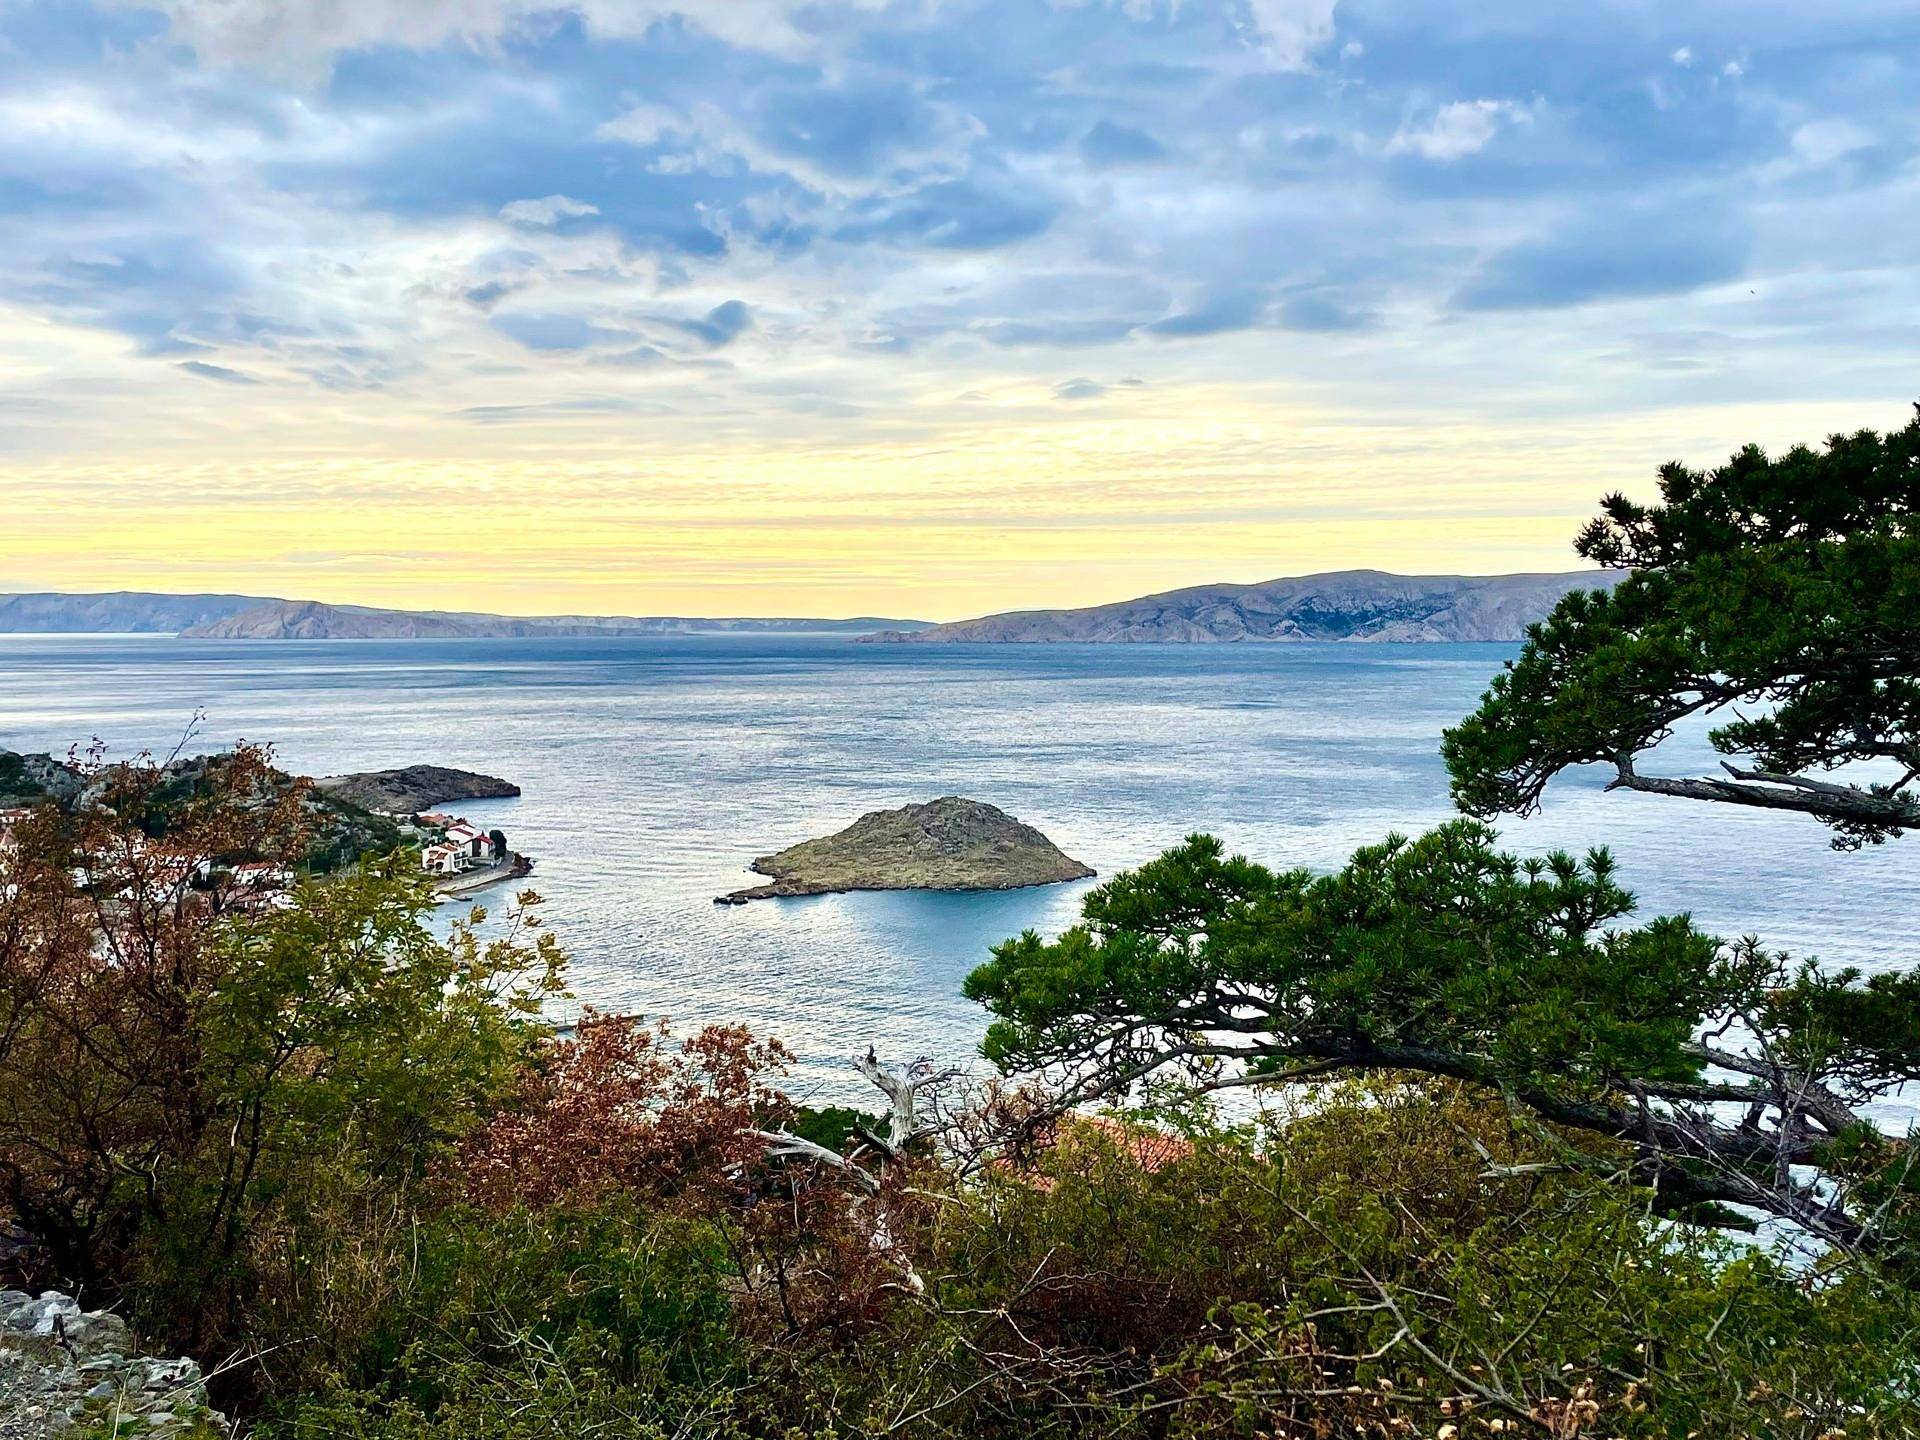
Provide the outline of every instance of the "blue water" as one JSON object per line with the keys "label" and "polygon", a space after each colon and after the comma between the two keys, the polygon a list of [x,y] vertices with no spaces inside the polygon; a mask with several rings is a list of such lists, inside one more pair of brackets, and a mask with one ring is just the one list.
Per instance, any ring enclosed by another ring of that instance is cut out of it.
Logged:
{"label": "blue water", "polygon": [[[799,1088],[841,1089],[841,1058],[874,1044],[885,1056],[968,1060],[985,1025],[958,985],[993,942],[1029,927],[1048,933],[1070,923],[1086,884],[982,895],[875,893],[715,907],[712,896],[747,883],[751,857],[842,826],[865,811],[955,792],[999,804],[1105,874],[1139,863],[1198,828],[1269,864],[1331,867],[1357,845],[1449,815],[1438,734],[1467,711],[1512,647],[1479,645],[935,647],[862,645],[836,638],[741,636],[580,641],[196,642],[164,637],[0,637],[0,746],[60,751],[98,735],[117,751],[168,747],[196,708],[208,713],[202,744],[269,740],[287,769],[316,774],[428,761],[501,774],[524,786],[522,798],[454,807],[533,854],[550,924],[574,956],[573,985],[582,1001],[691,1022],[738,1020],[785,1039],[803,1058]],[[1540,817],[1501,826],[1517,850],[1612,845],[1646,912],[1690,909],[1707,927],[1870,969],[1910,963],[1911,841],[1852,856],[1830,851],[1823,828],[1795,817],[1601,791],[1602,775],[1561,780]],[[1697,735],[1684,734],[1660,758],[1671,774],[1712,765]]]}

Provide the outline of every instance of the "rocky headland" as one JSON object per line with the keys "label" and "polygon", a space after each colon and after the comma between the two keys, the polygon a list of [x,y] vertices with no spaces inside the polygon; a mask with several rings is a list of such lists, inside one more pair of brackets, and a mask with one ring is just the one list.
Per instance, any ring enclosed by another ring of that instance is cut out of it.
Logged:
{"label": "rocky headland", "polygon": [[314,783],[318,789],[329,796],[367,810],[399,815],[413,814],[439,805],[468,800],[518,797],[522,792],[518,785],[498,777],[430,764],[415,764],[387,770],[343,774],[318,778]]}
{"label": "rocky headland", "polygon": [[1097,872],[1066,855],[1042,833],[990,804],[953,795],[918,804],[867,813],[844,830],[755,859],[749,868],[772,881],[716,897],[716,904],[741,904],[756,899],[862,890],[923,889],[963,891],[1023,888],[1092,877]]}

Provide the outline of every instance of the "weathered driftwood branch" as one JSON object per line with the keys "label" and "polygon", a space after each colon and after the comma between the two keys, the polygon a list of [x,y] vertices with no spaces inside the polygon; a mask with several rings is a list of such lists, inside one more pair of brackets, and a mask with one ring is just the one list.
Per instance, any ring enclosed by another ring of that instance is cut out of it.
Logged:
{"label": "weathered driftwood branch", "polygon": [[817,1143],[786,1131],[753,1130],[747,1133],[762,1141],[770,1158],[781,1159],[803,1159],[832,1168],[869,1194],[877,1193],[881,1184],[877,1177],[845,1156]]}
{"label": "weathered driftwood branch", "polygon": [[[859,1163],[862,1146],[840,1152],[788,1131],[754,1130],[746,1132],[761,1142],[769,1159],[803,1161],[827,1168],[859,1192],[850,1205],[866,1214],[869,1226],[868,1241],[874,1251],[889,1257],[901,1273],[901,1284],[913,1294],[924,1292],[924,1282],[896,1237],[888,1215],[881,1174]],[[880,1137],[859,1126],[855,1130],[878,1154],[882,1166],[899,1160],[912,1142],[937,1127],[922,1118],[918,1108],[919,1096],[955,1075],[955,1071],[935,1072],[925,1060],[898,1069],[883,1066],[871,1046],[866,1055],[855,1059],[855,1067],[889,1099],[888,1135]]]}
{"label": "weathered driftwood branch", "polygon": [[911,1142],[937,1129],[937,1122],[924,1116],[919,1108],[921,1093],[954,1078],[959,1072],[954,1070],[934,1071],[924,1059],[904,1067],[892,1068],[882,1066],[871,1046],[865,1056],[856,1059],[855,1064],[863,1076],[889,1099],[888,1134],[883,1138],[862,1130],[867,1139],[891,1158],[898,1158]]}

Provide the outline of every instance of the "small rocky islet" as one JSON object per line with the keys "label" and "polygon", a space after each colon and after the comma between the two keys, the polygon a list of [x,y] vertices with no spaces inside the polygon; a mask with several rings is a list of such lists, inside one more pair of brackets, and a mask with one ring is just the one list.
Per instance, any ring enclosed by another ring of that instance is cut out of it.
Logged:
{"label": "small rocky islet", "polygon": [[1064,853],[1045,835],[993,805],[956,795],[894,809],[869,812],[841,831],[756,858],[749,868],[772,882],[716,896],[716,904],[739,905],[758,899],[864,890],[919,889],[957,891],[1000,890],[1052,884],[1093,877],[1097,872]]}

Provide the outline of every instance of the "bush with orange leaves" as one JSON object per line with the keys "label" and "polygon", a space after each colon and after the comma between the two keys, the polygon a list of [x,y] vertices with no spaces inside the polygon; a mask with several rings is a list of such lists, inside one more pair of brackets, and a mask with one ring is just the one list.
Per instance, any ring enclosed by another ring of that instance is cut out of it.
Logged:
{"label": "bush with orange leaves", "polygon": [[714,1226],[728,1252],[739,1317],[752,1330],[794,1337],[860,1330],[880,1319],[890,1295],[913,1287],[908,1241],[922,1207],[908,1183],[913,1161],[870,1162],[858,1151],[841,1166],[770,1155],[765,1134],[805,1120],[776,1083],[793,1057],[778,1041],[757,1039],[743,1026],[709,1026],[676,1045],[667,1024],[589,1010],[528,1074],[517,1100],[471,1139],[460,1157],[457,1181],[468,1197],[495,1212],[587,1207],[611,1201],[701,1220]]}
{"label": "bush with orange leaves", "polygon": [[618,1193],[652,1204],[679,1204],[701,1212],[742,1195],[744,1173],[759,1161],[763,1148],[753,1130],[791,1118],[792,1104],[773,1084],[792,1057],[778,1041],[758,1040],[742,1026],[709,1026],[676,1046],[665,1022],[650,1025],[638,1016],[606,1014],[588,1009],[569,1036],[554,1042],[542,1065],[528,1073],[516,1102],[475,1135],[461,1157],[464,1186],[471,1197],[495,1210],[593,1201]]}

